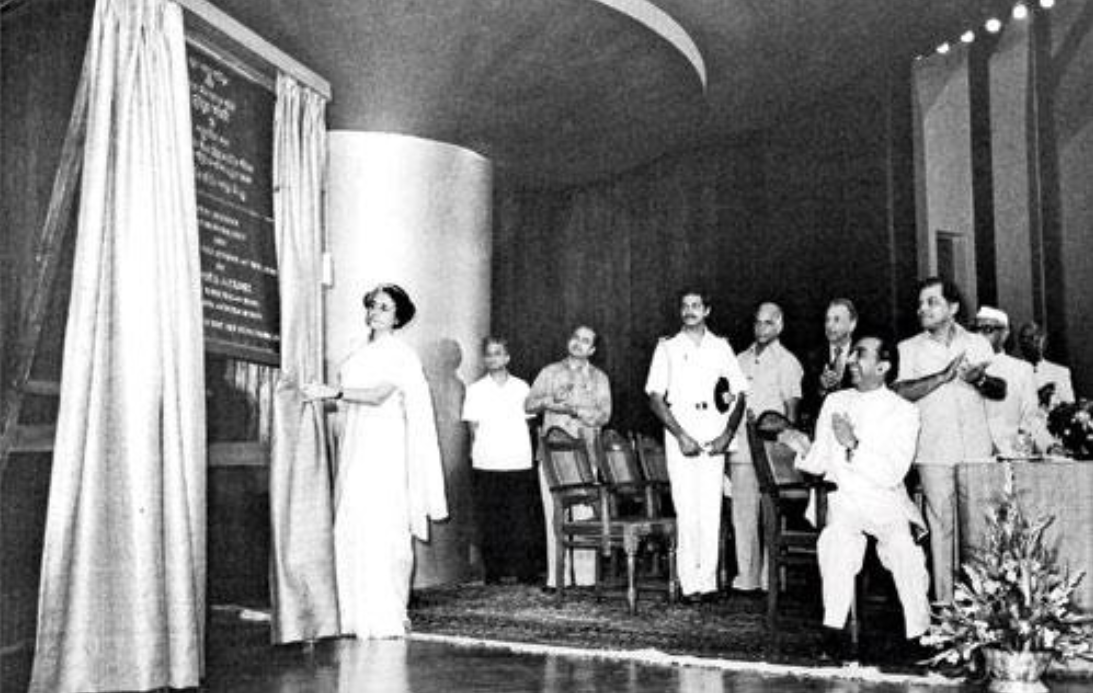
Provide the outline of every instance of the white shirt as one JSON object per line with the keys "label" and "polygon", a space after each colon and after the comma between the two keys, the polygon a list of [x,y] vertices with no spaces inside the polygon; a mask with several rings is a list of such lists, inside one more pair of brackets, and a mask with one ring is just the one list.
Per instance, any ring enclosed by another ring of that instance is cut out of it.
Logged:
{"label": "white shirt", "polygon": [[707,330],[697,343],[684,332],[658,342],[652,358],[645,389],[646,393],[664,395],[674,416],[685,432],[700,443],[708,442],[724,432],[732,406],[724,412],[719,412],[714,402],[714,391],[717,381],[723,377],[728,380],[731,397],[735,397],[749,390],[748,382],[728,341]]}
{"label": "white shirt", "polygon": [[998,353],[987,370],[988,375],[1006,380],[1006,397],[1002,400],[986,400],[989,427],[996,450],[1002,455],[1013,455],[1015,438],[1019,430],[1029,433],[1042,450],[1051,443],[1051,438],[1046,429],[1046,422],[1039,407],[1035,376],[1031,364],[1003,353]]}
{"label": "white shirt", "polygon": [[739,365],[749,382],[748,409],[757,415],[767,411],[776,411],[781,414],[786,415],[786,401],[793,399],[800,399],[802,395],[801,384],[803,376],[803,369],[798,359],[777,340],[768,344],[766,348],[758,353],[755,343],[738,356]]}
{"label": "white shirt", "polygon": [[1046,360],[1042,360],[1033,367],[1036,380],[1037,390],[1050,383],[1055,383],[1055,389],[1049,404],[1049,410],[1062,403],[1071,403],[1075,401],[1075,397],[1072,384],[1070,369]]}
{"label": "white shirt", "polygon": [[[804,458],[799,458],[795,466],[806,472],[823,475],[839,487],[830,497],[832,513],[849,512],[879,521],[892,517],[904,518],[917,525],[924,526],[921,515],[908,496],[904,481],[914,458],[920,427],[918,409],[913,404],[884,387],[866,392],[848,388],[831,393],[824,401],[817,421],[815,441]],[[849,417],[858,445],[850,457],[835,436],[831,421],[834,412]]]}
{"label": "white shirt", "polygon": [[478,424],[472,446],[472,466],[477,469],[491,471],[510,471],[531,469],[532,465],[532,453],[524,404],[530,389],[525,381],[510,374],[502,385],[488,374],[467,388],[463,409],[462,420]]}
{"label": "white shirt", "polygon": [[[920,464],[937,464],[953,466],[967,459],[979,459],[989,457],[994,449],[987,420],[985,399],[972,385],[958,377],[936,388],[916,402],[921,418],[920,438],[915,463]],[[950,343],[946,344],[925,331],[899,343],[899,366],[898,381],[914,380],[937,373],[945,369],[953,359],[962,354],[970,364],[990,363],[994,357],[994,352],[988,341],[981,335],[969,332],[959,325],[954,325],[954,334]]]}

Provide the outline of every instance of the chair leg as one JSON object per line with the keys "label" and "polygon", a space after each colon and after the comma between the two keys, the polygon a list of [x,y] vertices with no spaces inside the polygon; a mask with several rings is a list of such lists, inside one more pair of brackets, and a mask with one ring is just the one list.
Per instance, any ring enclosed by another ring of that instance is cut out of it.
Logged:
{"label": "chair leg", "polygon": [[[603,567],[604,557],[598,548],[594,553],[594,584],[593,582],[595,600],[601,603],[603,595],[602,593],[603,571]],[[609,560],[613,563],[615,558],[609,556]]]}
{"label": "chair leg", "polygon": [[555,554],[556,558],[555,567],[555,577],[556,597],[558,602],[561,602],[564,596],[565,586],[565,558],[567,550],[564,544],[562,535],[559,533],[556,539]]}
{"label": "chair leg", "polygon": [[636,555],[638,546],[638,542],[636,538],[627,535],[624,540],[624,549],[626,554],[627,572],[627,601],[630,615],[634,615],[637,611],[637,593],[635,572],[636,564]]}
{"label": "chair leg", "polygon": [[677,570],[677,558],[676,539],[673,534],[668,541],[668,560],[669,564],[668,589],[668,599],[669,603],[674,603],[678,600],[679,592],[679,584]]}

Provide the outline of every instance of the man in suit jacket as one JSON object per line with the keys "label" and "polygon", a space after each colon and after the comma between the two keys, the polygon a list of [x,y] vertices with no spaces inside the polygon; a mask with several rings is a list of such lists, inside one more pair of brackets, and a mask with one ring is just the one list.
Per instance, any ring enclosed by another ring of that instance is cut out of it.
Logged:
{"label": "man in suit jacket", "polygon": [[854,331],[857,325],[858,313],[852,301],[847,298],[835,298],[830,301],[826,309],[824,326],[826,341],[825,346],[808,354],[804,365],[805,373],[802,385],[801,420],[803,426],[810,430],[814,425],[824,399],[832,392],[853,386],[849,370],[846,366]]}

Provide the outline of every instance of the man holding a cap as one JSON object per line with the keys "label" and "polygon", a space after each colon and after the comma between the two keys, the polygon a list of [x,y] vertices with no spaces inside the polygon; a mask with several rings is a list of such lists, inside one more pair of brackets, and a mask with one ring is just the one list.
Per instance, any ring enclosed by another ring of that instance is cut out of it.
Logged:
{"label": "man holding a cap", "polygon": [[705,323],[711,309],[707,295],[700,291],[687,289],[681,294],[680,309],[682,328],[675,336],[661,339],[656,346],[648,374],[646,389],[652,410],[666,428],[665,449],[673,502],[676,510],[678,533],[677,558],[678,574],[684,602],[693,604],[716,596],[722,484],[725,460],[744,410],[744,396],[748,383],[727,340],[710,332]]}

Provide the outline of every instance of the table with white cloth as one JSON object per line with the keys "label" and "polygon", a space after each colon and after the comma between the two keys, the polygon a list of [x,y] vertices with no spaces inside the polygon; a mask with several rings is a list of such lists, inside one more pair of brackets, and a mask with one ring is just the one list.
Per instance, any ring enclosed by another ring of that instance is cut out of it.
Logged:
{"label": "table with white cloth", "polygon": [[1081,462],[1057,458],[1049,458],[1042,461],[1019,461],[999,462],[992,460],[968,461],[958,465],[956,472],[960,558],[962,564],[971,557],[976,546],[982,546],[987,524],[987,512],[1002,494],[1006,478],[1006,466],[1013,467],[1014,487],[1025,515],[1032,521],[1047,516],[1055,517],[1044,533],[1045,545],[1053,552],[1060,567],[1068,569],[1071,574],[1085,570],[1085,576],[1074,592],[1074,602],[1084,612],[1093,613],[1093,472],[1093,462]]}

